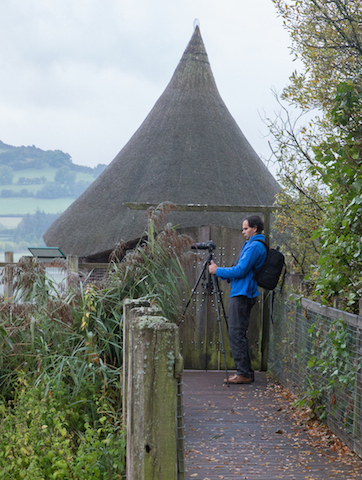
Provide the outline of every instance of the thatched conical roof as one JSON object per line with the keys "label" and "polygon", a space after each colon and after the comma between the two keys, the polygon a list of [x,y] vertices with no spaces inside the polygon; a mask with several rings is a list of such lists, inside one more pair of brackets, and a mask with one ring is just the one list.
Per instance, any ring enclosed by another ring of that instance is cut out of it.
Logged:
{"label": "thatched conical roof", "polygon": [[[103,172],[73,204],[53,223],[44,236],[47,245],[60,247],[64,253],[85,257],[110,250],[120,240],[127,242],[141,237],[146,227],[144,211],[131,210],[124,206],[124,202],[141,202],[158,203],[169,201],[178,204],[248,205],[271,205],[279,185],[250,145],[226,107],[218,91],[199,29],[197,26],[193,35],[168,86],[142,124],[127,144]],[[240,228],[241,216],[235,213],[174,212],[170,218],[173,223],[185,227],[212,224]]]}

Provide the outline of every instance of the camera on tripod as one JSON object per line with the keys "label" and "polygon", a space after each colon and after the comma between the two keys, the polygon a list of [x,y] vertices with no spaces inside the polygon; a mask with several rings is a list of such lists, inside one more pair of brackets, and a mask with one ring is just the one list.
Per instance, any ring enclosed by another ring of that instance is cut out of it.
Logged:
{"label": "camera on tripod", "polygon": [[196,244],[191,246],[192,249],[207,250],[210,252],[216,248],[216,244],[211,240],[207,242],[196,243]]}

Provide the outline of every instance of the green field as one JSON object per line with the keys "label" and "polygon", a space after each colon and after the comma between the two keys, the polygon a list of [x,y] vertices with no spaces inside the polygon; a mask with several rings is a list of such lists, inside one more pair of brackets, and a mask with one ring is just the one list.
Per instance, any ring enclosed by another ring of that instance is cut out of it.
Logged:
{"label": "green field", "polygon": [[[19,171],[14,170],[13,184],[11,185],[1,186],[1,188],[8,188],[16,185],[19,178],[23,177],[30,178],[45,177],[48,182],[53,182],[56,172],[60,169],[56,168],[48,167],[47,168],[39,169],[32,168],[19,170]],[[82,172],[76,172],[76,182],[84,181],[88,181],[92,182],[94,180],[94,176],[90,173]],[[23,189],[30,186],[22,185]],[[40,188],[43,185],[39,185]]]}
{"label": "green field", "polygon": [[45,185],[43,184],[26,185],[15,184],[12,184],[8,185],[4,185],[0,187],[0,193],[2,189],[3,190],[10,190],[14,192],[20,193],[24,188],[35,195],[37,191],[41,190],[41,188]]}
{"label": "green field", "polygon": [[[14,251],[27,249],[28,244],[35,246],[42,244],[43,229],[47,229],[57,216],[66,210],[84,190],[88,184],[92,183],[106,165],[99,165],[95,168],[82,168],[78,165],[74,165],[69,154],[56,150],[44,151],[34,146],[28,147],[16,147],[0,142],[0,157],[1,181],[10,183],[0,185],[0,251],[5,251],[9,248]],[[37,198],[37,195],[51,197],[58,198]],[[18,230],[19,224],[24,218],[24,222]],[[57,182],[54,181],[58,172]],[[86,171],[77,171],[78,168]],[[18,183],[22,177],[22,182]]]}
{"label": "green field", "polygon": [[[75,198],[45,199],[29,198],[13,197],[11,198],[0,198],[0,215],[22,215],[35,213],[38,209],[46,213],[58,213],[64,211],[74,202]],[[1,217],[0,218],[0,223],[3,223]]]}
{"label": "green field", "polygon": [[39,169],[31,168],[27,169],[17,170],[14,171],[13,181],[13,185],[7,185],[7,187],[17,184],[19,178],[23,177],[30,178],[44,177],[48,180],[46,181],[52,182],[54,181],[54,177],[57,170],[56,168],[46,167],[47,168]]}
{"label": "green field", "polygon": [[[1,215],[22,215],[35,213],[38,209],[46,213],[57,213],[65,211],[75,198],[71,197],[52,199],[47,199],[28,197],[12,197],[4,198],[0,197],[0,223],[5,225],[1,219]],[[58,169],[49,167],[42,169],[25,169],[18,171],[14,171],[13,183],[6,185],[0,185],[0,190],[11,190],[19,194],[23,188],[34,194],[45,186],[41,183],[32,185],[20,184],[17,183],[19,178],[24,177],[28,178],[45,177],[48,182],[53,182],[55,174]],[[94,175],[84,172],[76,172],[76,182],[81,182],[85,181],[90,182],[94,182]]]}

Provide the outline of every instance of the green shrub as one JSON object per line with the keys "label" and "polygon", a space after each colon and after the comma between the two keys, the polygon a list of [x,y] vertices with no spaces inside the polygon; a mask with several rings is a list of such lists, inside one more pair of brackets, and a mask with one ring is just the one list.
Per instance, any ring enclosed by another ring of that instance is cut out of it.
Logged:
{"label": "green shrub", "polygon": [[122,425],[122,346],[123,299],[144,297],[160,306],[164,316],[171,320],[177,319],[181,312],[179,293],[186,280],[181,264],[184,252],[189,250],[191,239],[180,235],[169,225],[164,226],[161,233],[156,232],[156,222],[164,215],[164,207],[152,212],[148,231],[135,249],[125,255],[121,245],[115,250],[109,270],[102,283],[80,282],[78,275],[68,288],[57,285],[48,277],[42,264],[33,259],[23,259],[14,270],[14,287],[17,294],[12,302],[0,303],[0,420],[0,479],[14,480],[23,479],[121,479],[125,449],[125,441]]}
{"label": "green shrub", "polygon": [[0,403],[0,479],[12,480],[71,479],[84,480],[92,478],[103,479],[116,479],[121,477],[124,467],[125,439],[119,423],[115,422],[114,412],[110,411],[106,400],[98,399],[95,404],[96,412],[94,419],[80,413],[82,409],[77,402],[70,402],[65,390],[51,393],[44,397],[44,388],[30,386],[25,377],[18,382],[16,400],[10,404]]}

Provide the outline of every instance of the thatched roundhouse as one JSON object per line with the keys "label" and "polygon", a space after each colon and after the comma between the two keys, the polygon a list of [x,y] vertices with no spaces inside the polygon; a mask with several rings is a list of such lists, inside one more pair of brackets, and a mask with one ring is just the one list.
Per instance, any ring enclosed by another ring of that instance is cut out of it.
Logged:
{"label": "thatched roundhouse", "polygon": [[[197,26],[169,84],[145,120],[130,140],[104,171],[74,203],[53,223],[44,236],[47,245],[60,247],[64,253],[89,259],[104,258],[119,241],[131,242],[142,236],[146,226],[144,211],[131,210],[123,205],[127,202],[146,202],[156,204],[167,201],[177,204],[250,205],[271,205],[279,188],[276,181],[250,145],[226,107],[218,91],[199,29]],[[211,224],[240,229],[241,217],[239,213],[188,212],[172,212],[169,221],[182,227],[193,227]]]}

